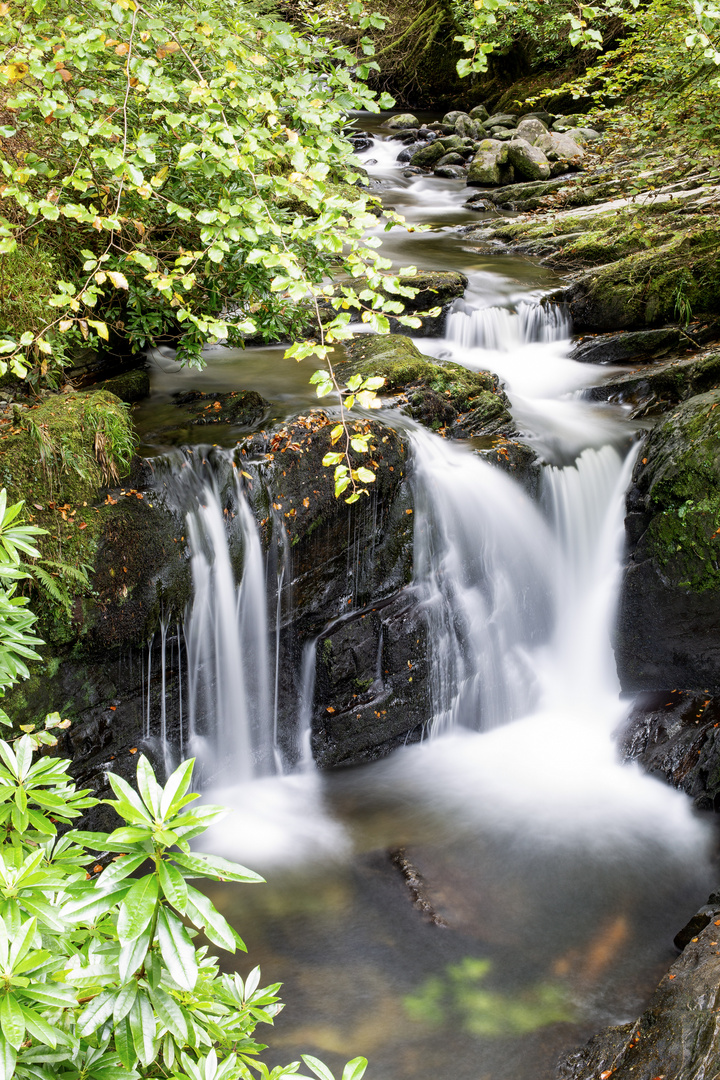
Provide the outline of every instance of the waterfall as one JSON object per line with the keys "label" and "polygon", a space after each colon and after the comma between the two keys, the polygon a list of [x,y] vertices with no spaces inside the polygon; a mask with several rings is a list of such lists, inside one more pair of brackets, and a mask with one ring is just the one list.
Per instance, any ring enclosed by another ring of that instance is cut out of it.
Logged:
{"label": "waterfall", "polygon": [[552,536],[539,510],[516,483],[466,448],[448,443],[422,430],[413,434],[415,518],[415,586],[428,621],[431,663],[431,695],[434,733],[459,725],[475,729],[494,727],[527,711],[535,694],[536,678],[528,659],[535,644],[548,638],[552,579],[549,567],[553,554]]}
{"label": "waterfall", "polygon": [[571,333],[570,320],[564,309],[558,305],[545,305],[520,302],[514,311],[506,308],[493,306],[476,308],[461,300],[456,301],[447,319],[446,339],[466,349],[476,348],[508,352],[522,345],[534,343],[548,343],[568,339]]}
{"label": "waterfall", "polygon": [[242,578],[236,587],[223,509],[216,489],[210,481],[202,488],[196,508],[188,513],[193,589],[193,602],[186,619],[189,701],[189,748],[216,779],[241,781],[275,772],[273,737],[273,694],[271,688],[265,566],[257,523],[238,484],[235,492],[242,553]]}

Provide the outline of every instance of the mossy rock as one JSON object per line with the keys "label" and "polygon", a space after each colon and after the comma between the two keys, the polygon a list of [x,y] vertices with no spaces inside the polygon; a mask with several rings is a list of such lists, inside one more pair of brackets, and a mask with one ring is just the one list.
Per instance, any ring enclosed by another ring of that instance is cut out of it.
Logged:
{"label": "mossy rock", "polygon": [[627,527],[630,551],[621,597],[617,659],[625,689],[652,689],[662,686],[716,689],[720,686],[720,642],[717,613],[720,608],[720,389],[690,398],[663,418],[641,446],[628,499]]}
{"label": "mossy rock", "polygon": [[[51,574],[67,588],[73,602],[69,611],[45,592],[33,591],[32,604],[40,619],[40,630],[50,650],[74,647],[81,649],[143,643],[156,624],[161,604],[180,615],[190,593],[183,549],[173,542],[183,532],[182,522],[165,506],[151,470],[131,456],[135,440],[128,407],[106,390],[48,395],[32,408],[14,407],[12,416],[0,421],[0,486],[6,486],[11,503],[26,498],[27,519],[48,531],[38,538],[38,546]],[[53,563],[84,569],[91,583],[88,590]]]}
{"label": "mossy rock", "polygon": [[146,398],[150,395],[150,375],[143,367],[115,376],[96,385],[93,389],[106,391],[113,394],[123,402],[129,404],[133,404]]}

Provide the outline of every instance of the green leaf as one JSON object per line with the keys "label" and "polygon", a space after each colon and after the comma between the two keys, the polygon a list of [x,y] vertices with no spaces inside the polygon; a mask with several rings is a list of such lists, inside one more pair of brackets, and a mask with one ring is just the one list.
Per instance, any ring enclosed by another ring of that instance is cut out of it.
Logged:
{"label": "green leaf", "polygon": [[115,1047],[122,1063],[128,1070],[132,1069],[137,1061],[137,1056],[133,1042],[130,1024],[128,1017],[124,1017],[115,1027],[114,1036]]}
{"label": "green leaf", "polygon": [[120,988],[117,993],[113,1009],[113,1021],[116,1026],[126,1017],[133,1005],[136,997],[138,988],[136,982],[129,982]]}
{"label": "green leaf", "polygon": [[357,469],[357,478],[363,483],[371,483],[376,481],[376,475],[370,470],[362,466]]}
{"label": "green leaf", "polygon": [[160,802],[162,791],[155,778],[154,772],[146,756],[141,754],[137,764],[137,778],[138,790],[145,805],[154,819],[158,819],[160,815]]}
{"label": "green leaf", "polygon": [[150,1002],[144,993],[139,993],[128,1016],[132,1040],[137,1055],[142,1065],[147,1066],[151,1064],[155,1056],[155,1040],[156,1022]]}
{"label": "green leaf", "polygon": [[166,819],[178,808],[180,801],[187,791],[192,780],[192,776],[195,759],[187,759],[172,774],[165,784],[161,801],[161,818]]}
{"label": "green leaf", "polygon": [[198,966],[195,948],[184,926],[172,912],[163,906],[160,911],[157,924],[158,938],[163,960],[175,982],[185,990],[192,991],[196,985],[198,974]]}
{"label": "green leaf", "polygon": [[0,1034],[0,1080],[11,1080],[14,1075],[17,1053],[13,1046],[7,1040],[1,1032]]}
{"label": "green leaf", "polygon": [[149,997],[159,1019],[178,1041],[183,1045],[187,1042],[188,1036],[187,1025],[182,1011],[176,1000],[159,987],[149,990]]}
{"label": "green leaf", "polygon": [[198,877],[207,877],[215,879],[251,883],[263,883],[264,879],[259,875],[241,865],[216,856],[200,854],[189,855],[172,852],[172,857],[175,862],[182,870],[187,871],[182,875],[187,878]]}
{"label": "green leaf", "polygon": [[148,875],[134,883],[121,904],[117,922],[118,937],[122,945],[138,938],[148,926],[154,915],[158,899],[158,879],[154,873]]}
{"label": "green leaf", "polygon": [[160,886],[164,895],[168,902],[182,914],[185,914],[188,896],[188,889],[184,879],[177,868],[165,860],[160,860],[157,867]]}
{"label": "green leaf", "polygon": [[105,868],[95,883],[95,887],[106,892],[116,887],[117,883],[133,873],[146,862],[149,856],[144,853],[140,855],[129,855],[116,859]]}
{"label": "green leaf", "polygon": [[108,1018],[112,1016],[117,996],[116,991],[104,991],[96,996],[86,1007],[77,1019],[78,1034],[83,1037],[90,1035],[105,1023]]}
{"label": "green leaf", "polygon": [[144,962],[151,944],[151,932],[149,927],[141,936],[121,947],[118,963],[119,976],[122,983],[135,974]]}
{"label": "green leaf", "polygon": [[216,909],[208,897],[191,886],[187,886],[188,914],[196,926],[203,928],[208,939],[228,951],[234,952],[238,944],[244,950],[244,945],[227,921]]}
{"label": "green leaf", "polygon": [[368,1062],[366,1058],[362,1057],[358,1057],[347,1062],[343,1070],[342,1080],[361,1080],[367,1068]]}
{"label": "green leaf", "polygon": [[22,1009],[14,994],[6,993],[0,1001],[0,1025],[2,1033],[7,1041],[15,1050],[19,1050],[24,1040],[26,1027]]}
{"label": "green leaf", "polygon": [[302,1059],[315,1075],[321,1080],[334,1080],[333,1074],[323,1062],[316,1058],[310,1055],[302,1055]]}

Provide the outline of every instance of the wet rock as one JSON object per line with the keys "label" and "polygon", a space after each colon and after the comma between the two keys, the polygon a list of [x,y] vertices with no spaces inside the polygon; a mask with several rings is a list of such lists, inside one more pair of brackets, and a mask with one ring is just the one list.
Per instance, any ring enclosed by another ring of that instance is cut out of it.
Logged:
{"label": "wet rock", "polygon": [[641,445],[627,500],[626,530],[629,548],[621,591],[616,656],[621,682],[625,690],[649,690],[668,685],[716,692],[720,687],[720,638],[717,631],[717,614],[720,598],[720,389],[692,397],[663,417]]}
{"label": "wet rock", "polygon": [[406,113],[397,114],[384,122],[385,127],[393,129],[419,128],[420,124],[416,117],[412,114]]}
{"label": "wet rock", "polygon": [[673,942],[680,951],[684,950],[710,923],[720,915],[720,906],[715,896],[715,902],[703,906],[676,935]]}
{"label": "wet rock", "polygon": [[356,153],[360,153],[370,149],[373,145],[373,140],[370,136],[363,134],[349,136],[349,140],[353,147]]}
{"label": "wet rock", "polygon": [[686,398],[720,386],[720,357],[717,353],[700,357],[692,357],[646,366],[612,378],[606,383],[591,390],[591,399],[624,403],[630,402],[633,406],[632,418],[658,414],[676,405]]}
{"label": "wet rock", "polygon": [[362,373],[384,375],[386,382],[383,392],[402,394],[400,403],[412,417],[431,429],[446,432],[452,438],[468,438],[514,431],[508,401],[500,386],[498,378],[488,372],[471,372],[457,364],[440,364],[423,355],[411,341],[398,335],[370,337],[364,335],[356,337],[346,350],[353,367]]}
{"label": "wet rock", "polygon": [[464,165],[464,159],[458,152],[450,152],[442,157],[438,162],[435,172],[440,167],[447,165]]}
{"label": "wet rock", "polygon": [[720,919],[714,919],[687,943],[681,955],[660,982],[646,1010],[635,1023],[607,1029],[584,1047],[567,1056],[559,1065],[557,1075],[562,1080],[592,1080],[612,1074],[613,1080],[656,1080],[659,1076],[672,1080],[703,1080],[716,1075],[720,1041],[720,990],[720,950],[718,946]]}
{"label": "wet rock", "polygon": [[[409,157],[409,161],[413,166],[430,167],[434,165],[447,153],[449,149],[444,140],[438,140],[417,150]],[[406,149],[398,158],[399,161],[407,152]]]}
{"label": "wet rock", "polygon": [[515,175],[527,180],[545,180],[550,178],[550,166],[543,152],[523,139],[513,139],[508,145],[508,162],[514,167]]}
{"label": "wet rock", "polygon": [[517,130],[518,137],[525,139],[532,145],[539,136],[547,133],[547,125],[537,118],[524,118],[518,123]]}
{"label": "wet rock", "polygon": [[570,355],[571,359],[579,362],[603,364],[620,364],[643,358],[652,359],[661,357],[680,347],[682,336],[680,329],[676,326],[648,330],[605,334],[594,336],[579,342],[573,349]]}
{"label": "wet rock", "polygon": [[456,164],[446,164],[435,167],[434,174],[440,178],[445,179],[465,179],[465,169]]}
{"label": "wet rock", "polygon": [[387,141],[392,142],[398,141],[405,144],[409,144],[423,137],[419,134],[419,129],[414,128],[412,129],[403,129],[389,136]]}
{"label": "wet rock", "polygon": [[711,694],[675,689],[639,693],[620,735],[619,747],[625,759],[637,761],[645,771],[686,792],[694,801],[696,808],[703,810],[720,810],[720,739],[717,732],[720,719],[720,700]]}
{"label": "wet rock", "polygon": [[484,124],[489,117],[488,111],[484,105],[481,104],[474,107],[469,111],[469,115],[472,119],[476,119]]}
{"label": "wet rock", "polygon": [[469,116],[463,115],[456,121],[455,128],[455,133],[463,137],[468,137],[474,140],[478,140],[485,136],[486,130],[482,123],[478,120],[472,119]]}
{"label": "wet rock", "polygon": [[427,147],[428,147],[428,143],[423,140],[414,140],[407,145],[404,149],[400,151],[396,159],[399,162],[410,162],[417,153]]}

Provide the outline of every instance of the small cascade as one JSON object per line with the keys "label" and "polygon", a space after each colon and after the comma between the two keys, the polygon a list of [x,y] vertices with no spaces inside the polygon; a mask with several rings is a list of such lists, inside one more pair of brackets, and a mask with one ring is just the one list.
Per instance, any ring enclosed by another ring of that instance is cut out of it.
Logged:
{"label": "small cascade", "polygon": [[209,773],[224,782],[245,780],[276,772],[272,732],[272,708],[265,567],[257,523],[239,487],[235,491],[242,552],[242,579],[236,587],[221,502],[217,490],[210,481],[202,489],[196,508],[188,513],[189,536],[192,553],[193,603],[186,619],[186,637],[188,654],[189,738],[191,751],[199,757]]}
{"label": "small cascade", "polygon": [[472,307],[463,301],[456,301],[447,319],[446,340],[465,349],[480,349],[504,352],[509,352],[520,346],[536,343],[547,343],[564,340],[570,337],[572,329],[569,318],[564,308],[556,304],[535,304],[524,302],[518,303],[515,310],[502,307]]}
{"label": "small cascade", "polygon": [[532,649],[547,639],[551,626],[553,538],[538,508],[513,480],[466,449],[448,443],[422,430],[412,435],[415,461],[415,586],[427,616],[431,656],[432,731],[436,734],[458,725],[477,730],[499,725],[527,712],[537,695],[537,681],[531,662]]}

